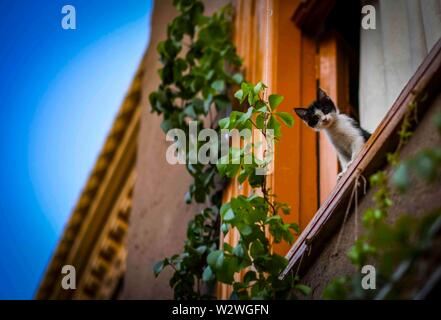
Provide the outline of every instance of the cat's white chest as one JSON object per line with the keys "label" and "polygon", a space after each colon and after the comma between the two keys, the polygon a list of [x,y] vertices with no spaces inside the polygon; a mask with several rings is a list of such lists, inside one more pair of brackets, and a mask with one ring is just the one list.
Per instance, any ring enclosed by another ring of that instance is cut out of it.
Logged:
{"label": "cat's white chest", "polygon": [[356,128],[355,129],[351,122],[351,119],[343,115],[338,115],[338,116],[333,126],[325,130],[326,133],[331,142],[334,146],[337,152],[345,158],[350,159],[354,150],[353,145],[357,143],[360,137],[360,135]]}

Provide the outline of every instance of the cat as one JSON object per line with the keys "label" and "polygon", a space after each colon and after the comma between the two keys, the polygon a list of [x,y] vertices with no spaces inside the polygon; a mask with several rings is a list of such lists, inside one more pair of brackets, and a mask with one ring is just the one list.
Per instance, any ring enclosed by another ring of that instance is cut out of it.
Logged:
{"label": "cat", "polygon": [[342,170],[338,175],[337,180],[340,179],[354,160],[371,134],[367,131],[360,127],[359,123],[354,119],[344,114],[339,113],[333,101],[320,87],[318,90],[318,99],[311,104],[308,108],[295,108],[294,111],[307,125],[317,131],[324,130],[328,138],[336,150]]}

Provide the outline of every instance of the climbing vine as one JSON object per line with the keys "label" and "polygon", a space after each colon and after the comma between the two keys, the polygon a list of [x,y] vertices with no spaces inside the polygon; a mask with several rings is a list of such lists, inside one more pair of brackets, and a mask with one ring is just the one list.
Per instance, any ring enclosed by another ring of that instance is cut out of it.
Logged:
{"label": "climbing vine", "polygon": [[[193,180],[185,197],[187,203],[211,203],[188,223],[186,240],[182,252],[157,262],[153,268],[156,277],[168,266],[174,271],[170,281],[176,299],[212,299],[212,289],[216,280],[233,285],[233,298],[290,298],[295,290],[308,294],[309,288],[297,283],[297,279],[278,280],[278,275],[287,263],[285,258],[272,252],[266,229],[276,243],[284,240],[291,243],[299,229],[297,225],[284,223],[279,213],[289,214],[289,205],[274,201],[275,197],[267,186],[264,174],[257,174],[258,170],[266,168],[271,158],[267,149],[264,159],[253,157],[250,163],[244,160],[248,151],[260,147],[252,143],[241,150],[231,147],[216,164],[191,163],[191,149],[185,152],[186,167]],[[208,126],[217,130],[219,139],[223,139],[221,129],[257,129],[267,138],[272,132],[276,140],[281,136],[281,122],[293,126],[293,118],[287,113],[275,111],[284,98],[277,95],[270,95],[267,101],[263,99],[266,86],[262,83],[254,85],[244,82],[240,72],[235,72],[241,65],[241,61],[231,40],[231,27],[232,9],[229,5],[209,16],[205,16],[203,4],[196,0],[173,0],[179,14],[167,27],[167,39],[159,43],[157,49],[163,67],[159,71],[161,82],[158,89],[150,94],[149,99],[153,112],[163,116],[161,127],[165,133],[172,129],[181,129],[189,136],[189,122],[195,120],[200,131]],[[237,177],[240,184],[248,182],[255,192],[249,196],[240,196],[221,206],[222,176],[225,180]],[[215,122],[216,115],[233,108],[228,93],[237,85],[241,86],[235,95],[239,102],[249,106],[247,112],[232,111],[228,117]],[[218,249],[220,229],[224,235],[234,227],[240,234],[240,241],[234,248],[225,243],[222,250]],[[247,270],[243,281],[234,281],[234,273]],[[200,149],[202,142],[196,141],[196,151]],[[218,149],[220,145],[210,141]]]}
{"label": "climbing vine", "polygon": [[[205,16],[202,2],[194,0],[174,0],[173,4],[178,11],[178,15],[172,20],[167,29],[167,38],[158,44],[157,49],[163,67],[158,70],[161,81],[158,89],[150,94],[149,98],[152,111],[164,117],[160,127],[166,133],[173,129],[182,129],[189,136],[189,121],[196,121],[200,130],[213,125],[216,114],[232,107],[227,93],[230,87],[242,83],[243,77],[239,72],[233,73],[241,66],[241,61],[231,40],[231,26],[232,10],[231,6],[224,7],[210,16]],[[210,298],[210,287],[215,281],[202,282],[202,274],[206,264],[207,255],[218,247],[219,239],[218,224],[221,192],[216,180],[216,166],[212,164],[190,163],[190,152],[185,152],[186,167],[193,180],[185,197],[186,203],[210,203],[209,207],[205,208],[188,223],[187,236],[182,252],[157,262],[154,266],[155,277],[166,267],[170,267],[174,272],[169,283],[173,289],[175,299],[201,299]]]}
{"label": "climbing vine", "polygon": [[[228,86],[241,83],[243,78],[240,73],[233,74],[230,70],[240,67],[241,61],[231,40],[231,27],[232,7],[227,5],[211,16],[205,16],[202,2],[194,0],[174,0],[173,3],[180,13],[168,26],[167,33],[167,39],[159,43],[157,49],[163,66],[159,71],[161,82],[158,89],[150,94],[149,98],[152,111],[162,115],[163,119],[161,127],[165,133],[172,129],[181,129],[188,135],[188,121],[197,121],[199,128],[204,129],[204,117],[212,116],[215,111],[221,111],[231,107],[230,99],[227,94]],[[187,169],[195,181],[190,186],[186,199],[189,204],[192,200],[202,204],[213,193],[214,185],[214,166],[198,164],[191,164],[187,161]],[[187,152],[186,160],[190,157]]]}
{"label": "climbing vine", "polygon": [[[249,106],[246,112],[233,111],[229,116],[219,121],[221,129],[256,130],[262,134],[262,140],[257,139],[252,141],[244,139],[241,149],[230,147],[228,153],[218,160],[217,167],[220,174],[230,178],[237,176],[240,184],[247,181],[253,190],[249,196],[242,195],[233,198],[227,203],[223,204],[220,210],[222,221],[221,229],[224,236],[233,229],[237,230],[239,237],[238,243],[234,247],[227,243],[223,244],[223,249],[212,251],[207,258],[208,266],[204,269],[203,280],[213,279],[215,275],[217,280],[223,283],[232,284],[233,288],[232,298],[247,299],[253,298],[268,299],[283,299],[292,298],[297,290],[305,294],[309,294],[309,288],[298,283],[297,279],[293,277],[283,280],[279,279],[280,272],[287,266],[287,261],[284,257],[272,252],[267,230],[276,244],[284,240],[292,244],[295,234],[299,232],[298,224],[284,223],[281,214],[290,214],[290,207],[285,203],[277,202],[266,183],[265,175],[268,171],[272,160],[270,139],[274,138],[276,142],[281,136],[281,127],[282,123],[289,127],[293,126],[293,118],[289,113],[277,111],[277,107],[283,101],[283,97],[275,94],[269,95],[268,100],[264,100],[266,87],[262,82],[254,85],[244,82],[235,95],[241,104],[245,103]],[[267,142],[265,155],[261,158],[252,151]],[[246,272],[244,277],[238,281],[234,276],[237,272]]]}
{"label": "climbing vine", "polygon": [[[432,237],[441,229],[441,208],[424,214],[419,219],[406,214],[401,215],[393,225],[389,224],[386,220],[390,209],[393,205],[391,194],[394,189],[403,194],[409,190],[413,180],[418,178],[430,183],[440,178],[441,164],[441,148],[424,149],[401,161],[399,159],[401,149],[409,140],[413,133],[411,129],[417,121],[417,106],[424,98],[416,99],[408,107],[404,120],[398,133],[399,137],[399,143],[396,151],[387,155],[388,164],[393,168],[390,180],[386,170],[381,170],[371,176],[369,180],[372,187],[377,188],[373,198],[375,206],[364,211],[363,220],[364,232],[349,250],[347,254],[349,261],[360,270],[364,265],[375,261],[377,268],[377,286],[381,290],[363,290],[361,286],[361,276],[359,272],[352,276],[339,277],[331,281],[324,290],[324,297],[328,299],[380,299],[397,297],[399,287],[396,282],[405,272],[409,270],[416,258],[430,246]],[[441,135],[441,114],[436,114],[434,122]]]}

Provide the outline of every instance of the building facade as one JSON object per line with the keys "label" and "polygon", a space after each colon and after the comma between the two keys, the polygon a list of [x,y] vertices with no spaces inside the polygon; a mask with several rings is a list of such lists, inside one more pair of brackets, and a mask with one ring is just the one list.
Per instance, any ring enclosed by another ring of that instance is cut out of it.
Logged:
{"label": "building facade", "polygon": [[[435,66],[424,84],[434,92],[439,89],[437,56],[441,32],[441,5],[439,1],[365,1],[235,0],[234,40],[239,54],[244,60],[244,75],[248,82],[262,81],[268,85],[268,90],[285,96],[280,111],[291,112],[294,107],[306,106],[315,99],[318,87],[324,89],[336,103],[341,111],[360,119],[362,125],[375,132],[365,151],[372,155],[360,159],[358,170],[365,175],[382,165],[378,157],[385,159],[383,145],[390,145],[392,132],[399,124],[399,110],[410,100],[410,91],[418,87],[408,83],[422,78],[420,65],[425,63]],[[155,1],[149,46],[99,158],[82,194],[47,271],[36,297],[42,299],[111,299],[115,298],[136,299],[172,298],[172,291],[168,284],[170,273],[164,272],[155,280],[151,267],[155,262],[180,250],[183,244],[188,221],[198,210],[198,206],[185,204],[184,195],[191,180],[183,166],[171,166],[164,160],[167,146],[158,115],[151,114],[147,96],[160,84],[156,70],[161,66],[155,46],[165,38],[167,24],[176,14],[171,0]],[[351,269],[343,261],[343,251],[347,249],[352,234],[346,230],[340,250],[340,257],[329,266],[327,240],[335,241],[335,233],[341,223],[341,213],[353,180],[347,175],[336,186],[336,177],[339,170],[336,153],[324,135],[316,133],[297,120],[294,128],[282,128],[283,138],[276,147],[274,173],[266,179],[280,200],[289,204],[293,212],[285,220],[297,223],[303,231],[293,248],[286,243],[274,245],[275,252],[287,256],[291,262],[286,274],[297,268],[312,236],[317,236],[319,250],[302,263],[302,277],[314,289],[313,297],[319,299],[324,282]],[[78,289],[74,291],[63,290],[60,286],[62,265],[74,265],[77,270]],[[376,11],[376,29],[361,29],[362,7],[368,5]],[[224,192],[224,202],[237,195],[250,193],[249,187],[240,188],[234,179]],[[420,135],[434,136],[425,119],[406,153],[412,153],[412,144],[420,145]],[[204,1],[207,15],[230,1]],[[217,289],[218,298],[227,299],[232,289],[220,284]],[[439,189],[431,190],[429,202],[439,205]],[[426,110],[438,110],[439,100],[434,94]],[[233,245],[238,235],[231,231],[223,241]],[[332,215],[331,224],[315,224],[319,220]],[[323,226],[325,233],[309,233]],[[413,208],[410,202],[403,207]],[[427,145],[439,143],[430,140]],[[357,217],[351,214],[354,224]]]}

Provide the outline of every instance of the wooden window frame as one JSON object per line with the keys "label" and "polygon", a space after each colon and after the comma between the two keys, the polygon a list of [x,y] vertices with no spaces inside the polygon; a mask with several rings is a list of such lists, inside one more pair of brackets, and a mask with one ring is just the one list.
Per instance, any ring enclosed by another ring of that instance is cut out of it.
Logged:
{"label": "wooden window frame", "polygon": [[426,96],[425,100],[419,104],[418,112],[423,113],[439,91],[441,84],[441,38],[432,49],[402,91],[358,156],[334,189],[331,194],[319,209],[313,218],[292,247],[286,256],[289,262],[287,268],[281,273],[281,278],[285,277],[291,270],[297,270],[301,276],[306,269],[315,259],[328,238],[333,235],[343,220],[345,207],[349,198],[350,194],[358,175],[369,176],[384,165],[387,152],[394,150],[398,143],[398,137],[396,133],[404,118],[408,105],[414,100],[416,95],[423,92]]}

